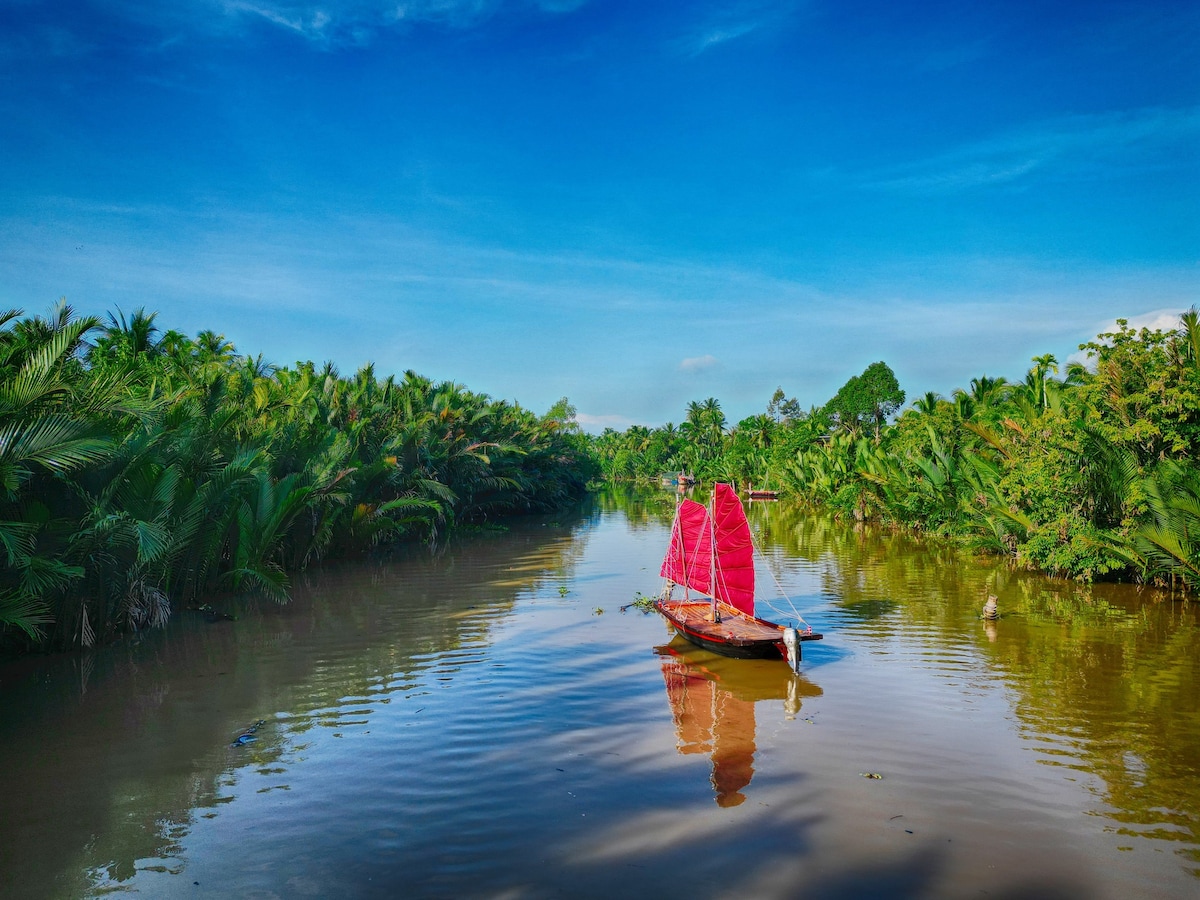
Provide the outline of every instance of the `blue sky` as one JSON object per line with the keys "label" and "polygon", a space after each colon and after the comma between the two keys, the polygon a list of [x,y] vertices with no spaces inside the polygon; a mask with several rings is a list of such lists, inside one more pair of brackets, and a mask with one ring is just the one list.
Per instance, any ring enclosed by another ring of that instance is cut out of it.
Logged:
{"label": "blue sky", "polygon": [[766,2],[680,3],[610,0],[53,0],[0,0],[0,305],[43,314],[63,295],[83,314],[156,309],[160,325],[193,334],[209,327],[275,364],[332,360],[347,374],[369,360],[383,373],[411,369],[543,412],[566,394],[589,429],[680,421],[688,401],[717,396],[731,422],[764,409],[777,385],[806,406],[820,404],[875,359],[889,362],[909,396],[950,391],[982,373],[1020,379],[1036,353],[1066,358],[1115,318],[1163,322],[1200,300],[1200,11],[1194,2]]}

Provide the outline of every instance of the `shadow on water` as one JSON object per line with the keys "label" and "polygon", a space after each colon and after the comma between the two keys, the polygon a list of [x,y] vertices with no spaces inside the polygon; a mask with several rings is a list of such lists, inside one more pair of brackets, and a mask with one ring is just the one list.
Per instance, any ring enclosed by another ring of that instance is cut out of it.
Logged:
{"label": "shadow on water", "polygon": [[[887,864],[865,865],[853,871],[836,874],[811,884],[806,884],[801,876],[794,895],[819,900],[861,900],[865,898],[896,898],[900,900],[917,900],[931,896],[943,866],[942,854],[934,849],[925,848],[912,853],[900,861]],[[1010,886],[978,893],[1004,900],[1089,900],[1093,896],[1089,889],[1058,877],[1042,880],[1016,876]]]}

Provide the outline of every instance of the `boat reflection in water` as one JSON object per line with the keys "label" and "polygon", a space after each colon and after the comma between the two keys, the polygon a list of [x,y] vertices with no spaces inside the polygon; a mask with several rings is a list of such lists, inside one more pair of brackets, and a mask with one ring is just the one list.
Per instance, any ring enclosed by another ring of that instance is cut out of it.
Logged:
{"label": "boat reflection in water", "polygon": [[736,807],[747,799],[742,791],[753,779],[756,747],[756,703],[764,701],[783,701],[783,715],[789,719],[795,718],[805,697],[821,696],[823,690],[805,677],[795,675],[781,660],[749,660],[728,658],[697,648],[677,636],[671,643],[654,648],[660,657],[667,695],[675,725],[678,751],[683,754],[705,753],[710,755],[712,766],[711,780],[718,806]]}

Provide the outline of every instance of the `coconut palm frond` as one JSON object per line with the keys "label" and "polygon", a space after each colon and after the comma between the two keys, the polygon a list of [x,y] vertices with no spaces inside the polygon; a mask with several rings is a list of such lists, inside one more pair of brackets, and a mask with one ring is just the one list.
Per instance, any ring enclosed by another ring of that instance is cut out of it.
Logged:
{"label": "coconut palm frond", "polygon": [[31,640],[40,640],[44,635],[44,626],[51,624],[53,620],[47,604],[41,599],[24,594],[11,592],[0,593],[0,633],[7,628],[14,628],[20,630]]}

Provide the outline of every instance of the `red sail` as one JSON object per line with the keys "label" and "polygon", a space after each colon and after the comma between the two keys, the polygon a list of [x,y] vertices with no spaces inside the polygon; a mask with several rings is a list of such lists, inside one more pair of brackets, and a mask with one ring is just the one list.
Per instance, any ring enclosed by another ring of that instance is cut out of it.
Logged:
{"label": "red sail", "polygon": [[703,594],[710,593],[712,544],[707,507],[685,498],[678,507],[672,531],[670,544],[660,572],[661,576]]}
{"label": "red sail", "polygon": [[742,504],[733,488],[729,484],[717,483],[714,487],[712,502],[716,536],[717,559],[716,570],[717,580],[716,597],[752,617],[754,613],[754,567],[752,538]]}

